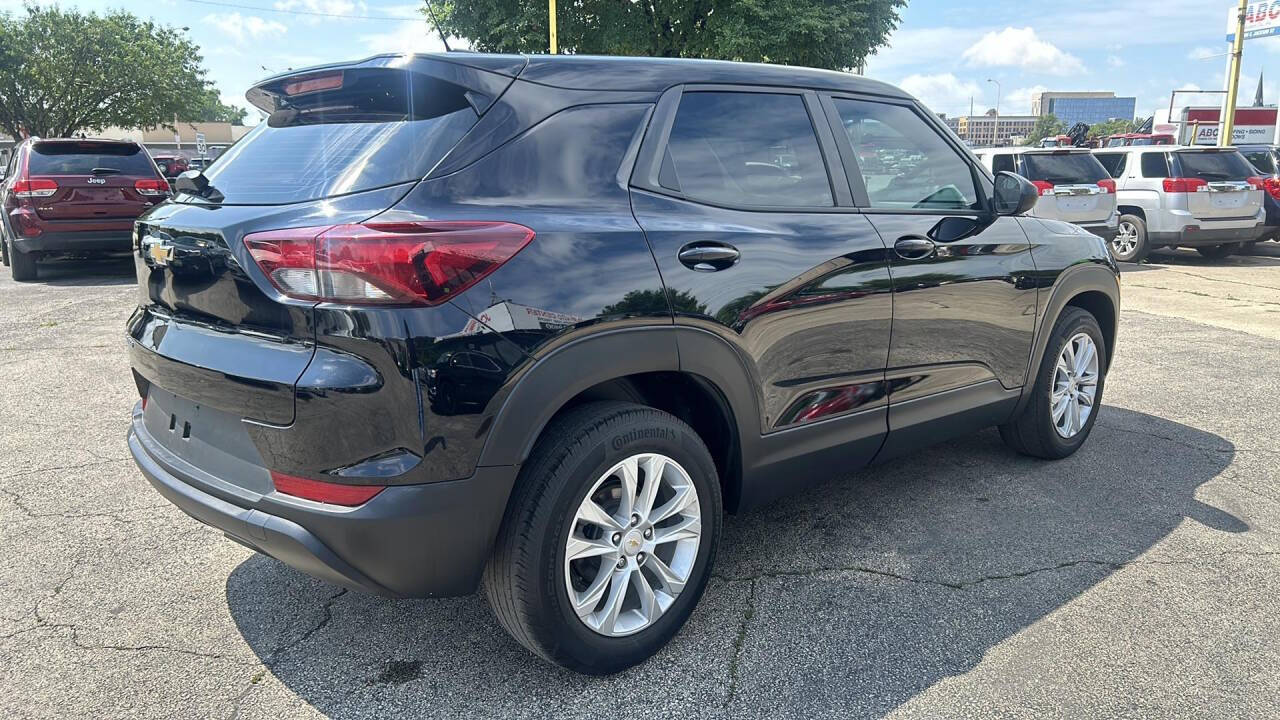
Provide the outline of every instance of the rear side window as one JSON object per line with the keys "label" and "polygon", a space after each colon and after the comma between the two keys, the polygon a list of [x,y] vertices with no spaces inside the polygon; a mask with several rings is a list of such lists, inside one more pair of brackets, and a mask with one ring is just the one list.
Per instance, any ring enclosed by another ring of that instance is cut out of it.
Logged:
{"label": "rear side window", "polygon": [[1014,160],[1014,156],[1010,154],[998,154],[993,156],[992,167],[992,172],[1016,172]]}
{"label": "rear side window", "polygon": [[979,208],[978,196],[970,166],[938,133],[910,108],[900,105],[834,98],[834,104],[853,149],[871,206],[877,208],[958,210]]}
{"label": "rear side window", "polygon": [[148,157],[138,145],[130,143],[37,142],[33,144],[28,159],[28,173],[33,176],[50,175],[90,175],[96,172],[151,177],[157,175]]}
{"label": "rear side window", "polygon": [[1049,154],[1029,153],[1024,156],[1025,175],[1028,179],[1046,181],[1054,184],[1093,183],[1108,177],[1106,169],[1090,153],[1053,153]]}
{"label": "rear side window", "polygon": [[834,204],[827,172],[807,109],[801,96],[788,94],[717,92],[689,92],[682,95],[667,147],[681,192],[691,199],[729,205],[806,207],[829,207]]}
{"label": "rear side window", "polygon": [[1168,165],[1167,154],[1160,152],[1142,153],[1140,167],[1143,178],[1164,178],[1170,176]]}
{"label": "rear side window", "polygon": [[420,74],[397,71],[379,71],[348,80],[341,89],[317,92],[290,101],[224,152],[203,172],[226,204],[286,204],[357,192],[422,179],[478,120],[461,87]]}
{"label": "rear side window", "polygon": [[1122,176],[1125,171],[1126,165],[1127,154],[1123,153],[1109,153],[1105,154],[1096,154],[1095,157],[1112,178],[1118,178]]}
{"label": "rear side window", "polygon": [[1177,156],[1181,167],[1181,177],[1195,177],[1209,181],[1224,180],[1244,180],[1257,174],[1241,154],[1237,151],[1222,152],[1208,151],[1198,152],[1178,152]]}
{"label": "rear side window", "polygon": [[1265,175],[1271,175],[1276,174],[1277,170],[1275,160],[1270,151],[1262,150],[1264,151],[1252,151],[1244,152],[1243,155],[1258,172]]}

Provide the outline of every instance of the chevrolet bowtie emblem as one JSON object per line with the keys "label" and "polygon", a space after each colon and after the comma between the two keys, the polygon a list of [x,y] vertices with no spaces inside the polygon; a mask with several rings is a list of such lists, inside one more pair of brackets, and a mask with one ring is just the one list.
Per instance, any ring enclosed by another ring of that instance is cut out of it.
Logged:
{"label": "chevrolet bowtie emblem", "polygon": [[143,255],[151,265],[166,266],[173,260],[174,249],[168,240],[148,235],[143,238],[141,242]]}

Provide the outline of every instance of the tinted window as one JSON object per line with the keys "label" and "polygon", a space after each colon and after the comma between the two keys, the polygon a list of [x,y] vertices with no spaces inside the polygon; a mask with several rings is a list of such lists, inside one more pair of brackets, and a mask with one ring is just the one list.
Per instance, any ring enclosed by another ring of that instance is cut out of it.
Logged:
{"label": "tinted window", "polygon": [[48,175],[91,175],[95,169],[105,170],[127,175],[152,177],[157,174],[148,157],[138,145],[130,143],[41,142],[33,144],[28,160],[28,173],[33,176]]}
{"label": "tinted window", "polygon": [[1041,154],[1029,153],[1024,156],[1025,174],[1028,179],[1046,181],[1053,184],[1092,183],[1107,178],[1108,174],[1104,167],[1090,153],[1067,153]]}
{"label": "tinted window", "polygon": [[694,92],[683,94],[673,126],[668,148],[680,190],[691,198],[718,204],[764,206],[823,207],[834,205],[825,166],[803,98],[798,95],[782,94],[719,92]]}
{"label": "tinted window", "polygon": [[1166,154],[1161,152],[1142,153],[1140,169],[1143,177],[1148,178],[1162,178],[1170,176]]}
{"label": "tinted window", "polygon": [[998,154],[993,157],[992,169],[993,173],[1005,171],[1010,172],[1016,172],[1015,168],[1014,157],[1009,154]]}
{"label": "tinted window", "polygon": [[1208,181],[1221,180],[1243,180],[1258,174],[1238,151],[1221,152],[1202,151],[1200,152],[1181,152],[1177,153],[1183,177],[1197,177]]}
{"label": "tinted window", "polygon": [[1123,153],[1109,153],[1107,154],[1096,154],[1095,157],[1108,173],[1111,177],[1116,178],[1121,177],[1125,170],[1126,164],[1127,154]]}
{"label": "tinted window", "polygon": [[1245,157],[1258,172],[1265,175],[1269,175],[1276,174],[1277,170],[1275,160],[1270,151],[1262,150],[1264,151],[1248,151],[1243,153]]}
{"label": "tinted window", "polygon": [[227,204],[283,204],[351,193],[421,179],[478,120],[461,87],[420,74],[380,69],[359,74],[349,73],[342,88],[281,100],[281,107],[222,154],[204,171],[212,186],[223,195]]}
{"label": "tinted window", "polygon": [[904,106],[835,98],[834,103],[854,152],[872,208],[977,209],[978,197],[969,165],[938,133],[910,108]]}

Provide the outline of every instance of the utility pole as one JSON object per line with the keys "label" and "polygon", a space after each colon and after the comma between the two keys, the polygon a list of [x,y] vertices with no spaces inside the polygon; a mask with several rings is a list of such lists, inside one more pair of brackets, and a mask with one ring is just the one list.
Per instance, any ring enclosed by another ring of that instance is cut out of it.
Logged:
{"label": "utility pole", "polygon": [[1218,146],[1223,147],[1230,147],[1233,143],[1234,122],[1237,103],[1236,97],[1238,91],[1244,35],[1245,20],[1248,6],[1248,0],[1239,0],[1237,20],[1230,56],[1230,67],[1226,101],[1222,121],[1219,126],[1219,139]]}
{"label": "utility pole", "polygon": [[549,42],[550,54],[558,54],[557,30],[556,0],[549,0]]}

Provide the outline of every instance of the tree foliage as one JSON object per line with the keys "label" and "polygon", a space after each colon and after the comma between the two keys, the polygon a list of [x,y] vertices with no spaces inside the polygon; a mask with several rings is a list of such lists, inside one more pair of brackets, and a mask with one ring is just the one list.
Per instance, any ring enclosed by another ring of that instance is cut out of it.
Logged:
{"label": "tree foliage", "polygon": [[1066,128],[1065,124],[1053,115],[1041,115],[1035,122],[1032,129],[1024,142],[1025,145],[1037,145],[1039,141],[1045,138],[1063,134]]}
{"label": "tree foliage", "polygon": [[1114,119],[1092,125],[1088,133],[1088,138],[1104,138],[1111,135],[1118,134],[1131,133],[1135,131],[1136,124],[1133,120],[1119,119]]}
{"label": "tree foliage", "polygon": [[[557,34],[561,53],[707,58],[844,69],[860,66],[897,25],[906,0],[581,0],[558,3]],[[474,49],[493,52],[546,52],[548,48],[547,3],[522,0],[429,0],[446,33],[470,39]]]}
{"label": "tree foliage", "polygon": [[179,30],[140,19],[128,12],[87,13],[50,6],[28,6],[23,13],[0,14],[0,131],[19,138],[22,131],[45,137],[66,137],[80,131],[100,131],[110,126],[131,127],[157,127],[171,124],[175,114],[186,120],[208,103],[210,90],[196,45],[182,35]]}
{"label": "tree foliage", "polygon": [[248,112],[245,108],[222,103],[219,94],[215,88],[209,86],[198,108],[193,112],[182,115],[183,119],[199,122],[225,122],[235,125],[242,125]]}

